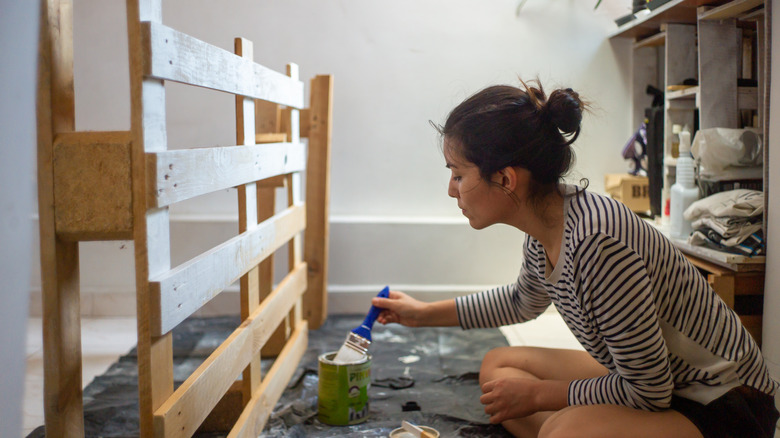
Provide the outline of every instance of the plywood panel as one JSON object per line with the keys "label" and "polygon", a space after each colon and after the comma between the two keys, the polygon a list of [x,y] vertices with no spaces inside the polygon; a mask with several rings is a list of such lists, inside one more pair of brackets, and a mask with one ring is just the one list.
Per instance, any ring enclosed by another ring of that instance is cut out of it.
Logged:
{"label": "plywood panel", "polygon": [[699,39],[700,107],[700,129],[720,127],[727,128],[738,128],[737,87],[737,56],[738,50],[737,43],[738,31],[735,19],[716,21],[700,21],[698,25]]}

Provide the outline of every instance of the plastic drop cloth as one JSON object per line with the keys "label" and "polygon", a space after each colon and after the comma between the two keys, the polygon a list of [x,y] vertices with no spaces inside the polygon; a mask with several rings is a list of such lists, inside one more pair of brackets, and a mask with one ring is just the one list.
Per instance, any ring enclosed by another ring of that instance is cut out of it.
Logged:
{"label": "plastic drop cloth", "polygon": [[[318,355],[338,350],[349,331],[362,321],[362,316],[330,316],[321,329],[310,331],[308,349],[267,423],[261,437],[386,437],[405,420],[437,429],[443,437],[510,437],[502,427],[489,424],[479,400],[478,372],[482,357],[490,349],[508,344],[498,329],[464,331],[459,328],[408,328],[396,325],[375,325],[372,334],[372,381],[383,385],[372,384],[369,390],[369,416],[364,423],[351,426],[328,426],[317,421]],[[138,438],[138,402],[136,356],[134,350],[114,363],[105,374],[98,377],[84,389],[85,437]],[[173,331],[174,361],[174,378],[178,387],[238,325],[238,317],[190,318]],[[404,412],[401,408],[409,402],[415,402],[421,410]],[[40,427],[31,433],[27,438],[44,438],[44,429]],[[219,433],[198,433],[195,437],[212,438],[227,436]],[[272,365],[272,359],[262,360],[263,374]],[[408,378],[413,379],[414,384],[408,387]]]}

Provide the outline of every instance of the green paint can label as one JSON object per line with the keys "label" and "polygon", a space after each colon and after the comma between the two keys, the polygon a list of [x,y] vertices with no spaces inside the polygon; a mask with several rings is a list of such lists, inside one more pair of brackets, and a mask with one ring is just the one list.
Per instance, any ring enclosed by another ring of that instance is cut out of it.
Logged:
{"label": "green paint can label", "polygon": [[361,423],[367,420],[369,411],[368,390],[370,386],[370,373],[371,357],[367,355],[358,361],[345,364],[336,364],[332,360],[338,352],[330,352],[319,356],[318,407],[318,420],[325,424],[339,426],[351,425]]}

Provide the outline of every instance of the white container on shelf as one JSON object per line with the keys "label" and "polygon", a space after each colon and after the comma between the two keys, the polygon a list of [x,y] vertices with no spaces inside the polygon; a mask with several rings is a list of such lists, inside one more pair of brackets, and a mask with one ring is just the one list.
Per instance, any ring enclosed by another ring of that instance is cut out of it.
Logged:
{"label": "white container on shelf", "polygon": [[690,133],[686,127],[680,132],[679,153],[676,169],[676,182],[671,186],[670,201],[670,236],[677,239],[687,239],[693,230],[690,222],[684,219],[683,212],[694,202],[699,199],[699,191],[694,180],[694,164],[690,152],[691,146]]}

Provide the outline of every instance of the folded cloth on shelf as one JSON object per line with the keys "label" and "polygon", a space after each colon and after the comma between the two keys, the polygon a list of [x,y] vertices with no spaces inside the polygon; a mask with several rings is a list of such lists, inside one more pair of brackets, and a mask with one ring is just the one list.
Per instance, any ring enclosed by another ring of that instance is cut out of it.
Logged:
{"label": "folded cloth on shelf", "polygon": [[684,211],[684,219],[691,221],[693,231],[687,240],[690,245],[705,246],[718,250],[750,256],[765,254],[765,243],[763,233],[763,222],[764,200],[763,192],[759,191],[743,189],[738,189],[718,193],[694,202]]}
{"label": "folded cloth on shelf", "polygon": [[693,221],[705,216],[718,217],[754,217],[762,215],[764,210],[764,197],[762,191],[743,189],[736,189],[734,190],[720,192],[694,202],[684,211],[683,215],[686,220]]}
{"label": "folded cloth on shelf", "polygon": [[712,230],[724,239],[746,237],[754,233],[763,228],[763,223],[762,216],[748,218],[742,217],[726,216],[722,217],[704,216],[692,222],[692,229],[708,228]]}
{"label": "folded cloth on shelf", "polygon": [[688,239],[688,244],[699,246],[705,246],[716,250],[748,256],[755,256],[765,254],[766,247],[763,232],[759,224],[759,229],[755,232],[747,235],[725,238],[712,229],[707,227],[703,227],[695,229]]}

